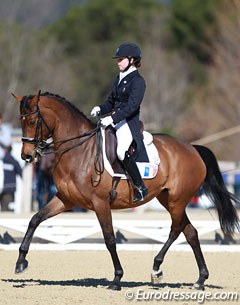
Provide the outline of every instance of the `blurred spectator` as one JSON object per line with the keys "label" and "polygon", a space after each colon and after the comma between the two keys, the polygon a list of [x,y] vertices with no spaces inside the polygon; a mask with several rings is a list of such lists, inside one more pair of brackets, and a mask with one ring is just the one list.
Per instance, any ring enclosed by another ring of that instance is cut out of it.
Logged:
{"label": "blurred spectator", "polygon": [[40,209],[52,199],[56,193],[56,188],[54,184],[53,177],[52,173],[53,173],[54,166],[55,156],[54,154],[47,154],[42,156],[41,160],[36,164],[36,168],[37,190],[37,197],[38,205],[39,209]]}
{"label": "blurred spectator", "polygon": [[0,160],[3,159],[5,154],[4,147],[10,147],[12,145],[11,130],[11,129],[7,124],[3,123],[3,120],[2,113],[0,113]]}
{"label": "blurred spectator", "polygon": [[2,174],[3,178],[1,191],[0,193],[0,197],[1,211],[11,211],[13,210],[9,207],[9,203],[14,202],[14,198],[16,190],[16,177],[18,174],[21,178],[22,176],[22,169],[19,163],[11,154],[11,146],[7,147],[1,145],[4,155],[3,159],[0,161],[3,170]]}

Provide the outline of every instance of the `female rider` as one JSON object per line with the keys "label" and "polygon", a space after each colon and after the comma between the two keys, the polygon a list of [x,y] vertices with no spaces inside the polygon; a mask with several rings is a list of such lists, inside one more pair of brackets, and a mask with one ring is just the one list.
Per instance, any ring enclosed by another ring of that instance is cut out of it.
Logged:
{"label": "female rider", "polygon": [[[108,114],[107,116],[101,119],[101,124],[106,127],[111,124],[116,129],[117,147],[117,155],[131,179],[135,187],[133,202],[135,203],[144,200],[148,193],[147,187],[145,186],[136,163],[136,160],[140,162],[147,162],[148,159],[140,130],[140,122],[139,120],[140,108],[145,92],[146,86],[144,78],[139,74],[138,69],[141,65],[141,50],[135,43],[123,43],[117,49],[113,59],[116,59],[120,72],[115,81],[112,88],[112,91],[107,100],[99,106],[95,106],[91,111],[91,115],[96,116],[99,112],[102,116]],[[131,156],[128,151],[130,146],[134,142],[134,152]]]}

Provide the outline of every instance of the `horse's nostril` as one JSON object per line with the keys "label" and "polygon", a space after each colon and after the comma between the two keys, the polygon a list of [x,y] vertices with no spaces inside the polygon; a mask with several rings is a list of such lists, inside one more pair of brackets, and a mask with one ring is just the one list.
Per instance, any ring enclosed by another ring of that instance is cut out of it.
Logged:
{"label": "horse's nostril", "polygon": [[25,162],[29,163],[33,161],[33,160],[32,156],[27,154],[24,158]]}

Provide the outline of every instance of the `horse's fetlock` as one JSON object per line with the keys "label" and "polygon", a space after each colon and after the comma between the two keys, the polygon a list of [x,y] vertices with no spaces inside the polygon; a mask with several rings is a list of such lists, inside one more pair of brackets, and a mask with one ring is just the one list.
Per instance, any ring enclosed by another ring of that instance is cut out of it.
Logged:
{"label": "horse's fetlock", "polygon": [[154,271],[158,271],[159,270],[159,266],[162,264],[163,260],[164,259],[156,258],[154,260],[153,269]]}
{"label": "horse's fetlock", "polygon": [[209,274],[208,270],[204,270],[200,272],[200,276],[204,278],[205,280],[208,279],[209,275]]}

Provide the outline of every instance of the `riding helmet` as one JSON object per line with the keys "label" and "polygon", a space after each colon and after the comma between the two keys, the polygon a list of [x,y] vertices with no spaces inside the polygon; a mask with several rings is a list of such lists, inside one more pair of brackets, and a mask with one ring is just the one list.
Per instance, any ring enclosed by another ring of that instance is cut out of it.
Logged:
{"label": "riding helmet", "polygon": [[136,44],[132,43],[123,43],[116,49],[115,56],[111,57],[114,59],[122,57],[126,57],[130,58],[141,59],[141,49]]}

